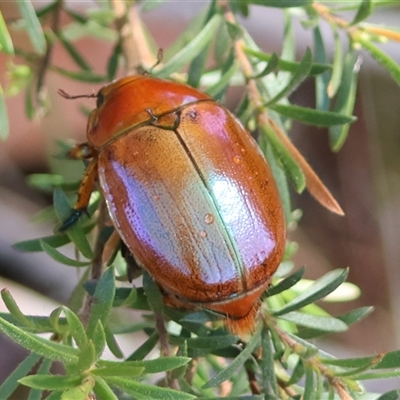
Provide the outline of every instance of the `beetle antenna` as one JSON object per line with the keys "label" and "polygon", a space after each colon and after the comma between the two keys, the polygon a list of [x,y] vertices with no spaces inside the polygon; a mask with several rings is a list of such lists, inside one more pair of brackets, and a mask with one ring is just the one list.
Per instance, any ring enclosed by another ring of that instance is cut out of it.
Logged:
{"label": "beetle antenna", "polygon": [[156,67],[158,65],[162,62],[163,56],[163,50],[164,49],[160,48],[158,50],[157,56],[157,60],[155,64],[152,68]]}
{"label": "beetle antenna", "polygon": [[98,94],[96,93],[80,95],[72,95],[62,89],[58,89],[57,93],[63,97],[67,99],[87,98],[94,98],[98,97]]}
{"label": "beetle antenna", "polygon": [[158,66],[162,61],[163,57],[163,49],[161,48],[159,48],[157,54],[157,58],[155,64],[153,65],[148,69],[144,71],[144,74],[147,75],[151,74],[154,68]]}

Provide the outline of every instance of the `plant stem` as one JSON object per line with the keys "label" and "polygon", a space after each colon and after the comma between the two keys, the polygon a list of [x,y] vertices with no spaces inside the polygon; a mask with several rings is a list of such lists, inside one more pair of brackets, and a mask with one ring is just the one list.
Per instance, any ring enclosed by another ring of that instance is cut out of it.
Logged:
{"label": "plant stem", "polygon": [[349,22],[344,19],[335,15],[335,14],[331,13],[331,10],[326,6],[318,2],[313,2],[312,6],[317,13],[318,13],[320,17],[324,19],[328,22],[337,26],[345,30],[351,29],[351,27],[349,27]]}
{"label": "plant stem", "polygon": [[[94,251],[94,255],[91,266],[91,279],[98,280],[101,276],[103,264],[103,252],[105,244],[101,233],[105,225],[108,218],[108,211],[104,199],[102,199],[99,208],[99,214],[97,228],[97,235],[95,240]],[[83,324],[87,326],[91,309],[93,302],[93,297],[87,293],[80,315]]]}
{"label": "plant stem", "polygon": [[112,8],[113,8],[116,14],[115,26],[119,34],[120,42],[126,65],[125,66],[126,75],[132,74],[136,74],[141,66],[150,67],[156,63],[156,58],[152,54],[149,48],[142,28],[142,24],[135,7],[128,8],[124,0],[110,0]]}

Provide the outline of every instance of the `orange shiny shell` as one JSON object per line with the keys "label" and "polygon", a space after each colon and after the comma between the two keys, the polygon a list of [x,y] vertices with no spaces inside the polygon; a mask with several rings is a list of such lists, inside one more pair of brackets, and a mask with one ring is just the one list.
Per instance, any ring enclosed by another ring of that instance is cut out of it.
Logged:
{"label": "orange shiny shell", "polygon": [[133,76],[111,83],[99,92],[98,108],[92,112],[88,125],[88,141],[98,152],[98,172],[99,180],[114,226],[138,263],[147,270],[164,291],[166,302],[170,305],[205,308],[227,315],[231,331],[240,333],[252,330],[259,305],[259,297],[266,288],[282,257],[285,241],[285,224],[278,192],[268,164],[253,138],[230,112],[207,95],[187,86],[146,76]]}

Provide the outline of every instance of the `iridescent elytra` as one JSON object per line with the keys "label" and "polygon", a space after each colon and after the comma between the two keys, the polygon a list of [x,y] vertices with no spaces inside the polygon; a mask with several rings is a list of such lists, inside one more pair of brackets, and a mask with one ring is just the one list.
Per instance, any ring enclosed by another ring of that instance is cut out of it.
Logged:
{"label": "iridescent elytra", "polygon": [[285,223],[278,191],[273,176],[265,158],[256,142],[235,116],[209,96],[190,86],[145,75],[133,75],[105,85],[96,95],[98,107],[90,113],[87,129],[87,143],[76,147],[70,154],[91,159],[80,187],[74,214],[61,228],[66,229],[87,206],[91,194],[97,181],[105,199],[113,225],[138,264],[148,271],[161,288],[166,303],[176,307],[206,309],[222,314],[226,317],[227,325],[232,332],[241,334],[253,331],[260,306],[260,297],[267,287],[282,258],[285,242]]}

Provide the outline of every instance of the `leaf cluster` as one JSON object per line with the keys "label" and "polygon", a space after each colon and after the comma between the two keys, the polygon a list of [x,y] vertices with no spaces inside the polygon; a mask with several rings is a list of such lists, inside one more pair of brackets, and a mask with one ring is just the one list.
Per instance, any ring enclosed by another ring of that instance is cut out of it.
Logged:
{"label": "leaf cluster", "polygon": [[[364,393],[361,380],[399,376],[400,360],[399,351],[368,357],[340,360],[318,348],[311,340],[327,334],[340,333],[369,314],[373,308],[363,307],[338,316],[329,315],[319,304],[328,296],[339,291],[345,296],[354,288],[345,281],[349,270],[334,270],[302,289],[304,268],[293,271],[290,259],[294,246],[288,242],[284,261],[263,299],[262,320],[252,336],[244,340],[228,333],[221,322],[221,316],[204,311],[183,311],[164,306],[158,287],[146,273],[140,287],[123,287],[118,282],[128,280],[130,270],[118,246],[107,256],[105,272],[98,279],[92,280],[97,247],[104,247],[113,236],[113,229],[101,223],[101,195],[97,193],[93,197],[86,217],[65,232],[14,244],[16,249],[29,252],[43,251],[57,262],[83,271],[81,281],[68,306],[56,308],[49,316],[24,316],[9,291],[2,290],[2,298],[9,312],[0,315],[0,331],[32,352],[0,387],[0,398],[8,398],[20,383],[31,388],[30,399],[37,399],[48,391],[47,399],[85,399],[93,394],[99,399],[166,399],[219,398],[223,396],[230,399],[349,399],[396,399],[400,392],[394,391],[381,395]],[[286,137],[293,121],[328,128],[331,150],[338,151],[346,139],[353,117],[359,65],[357,51],[361,46],[386,69],[396,82],[400,84],[400,67],[375,44],[383,40],[400,40],[400,32],[364,22],[380,3],[370,0],[328,5],[310,0],[248,1],[212,1],[206,11],[198,15],[170,48],[165,49],[163,61],[151,70],[152,75],[188,82],[192,86],[201,88],[220,101],[224,102],[229,88],[236,85],[247,87],[235,113],[249,129],[257,127],[260,146],[268,159],[277,182],[288,223],[298,221],[290,205],[289,181],[298,193],[307,188],[323,205],[340,214],[340,206]],[[12,58],[17,55],[25,60],[25,65],[9,63],[11,82],[5,92],[10,95],[26,91],[26,113],[30,118],[47,108],[45,77],[50,70],[74,80],[105,83],[115,78],[128,62],[120,32],[112,26],[119,18],[111,3],[101,2],[96,9],[78,13],[59,0],[55,0],[35,11],[30,1],[18,2],[22,21],[32,44],[32,52],[14,48],[10,33],[16,23],[6,24],[0,13],[0,49]],[[248,16],[253,6],[281,8],[284,15],[284,38],[280,55],[263,52],[244,27],[237,22],[236,15]],[[29,182],[40,189],[53,190],[54,206],[44,214],[60,225],[70,215],[71,203],[70,194],[80,185],[67,183],[61,175],[32,175]],[[101,74],[96,73],[89,60],[80,52],[74,42],[86,36],[113,42],[113,50]],[[315,109],[291,103],[291,95],[307,79],[315,80]],[[293,27],[293,18],[300,18],[304,28],[312,31],[313,42],[300,59],[296,61],[296,43]],[[134,333],[140,331],[146,335],[144,343],[125,356],[118,344],[118,333]],[[51,58],[51,49],[56,45],[62,46],[76,66],[74,71],[66,70]],[[4,91],[0,87],[0,132],[4,138],[9,133]],[[333,59],[328,56],[321,24],[329,24],[334,42]],[[114,322],[119,312],[125,316],[131,310],[140,311],[143,317],[125,324]],[[157,53],[150,33],[142,26],[147,48]],[[51,372],[51,365],[57,361],[63,365],[66,373],[57,376]],[[79,256],[72,258],[65,255],[61,248],[73,245]],[[149,12],[164,1],[143,2],[143,12]],[[353,20],[347,20],[340,14],[344,10],[354,10]],[[120,361],[108,361],[105,350],[112,353]],[[70,17],[66,25],[59,24],[62,13]],[[152,63],[143,61],[143,69],[148,70]],[[215,61],[212,68],[208,62],[211,57]],[[42,334],[51,334],[50,339],[44,339]],[[28,375],[34,367],[36,374]],[[347,40],[343,46],[343,32]],[[160,345],[160,354],[154,351]]]}

